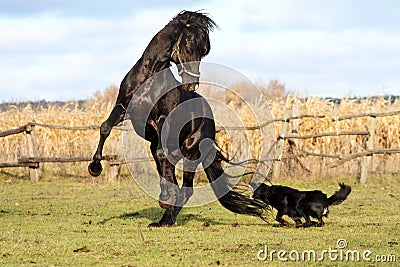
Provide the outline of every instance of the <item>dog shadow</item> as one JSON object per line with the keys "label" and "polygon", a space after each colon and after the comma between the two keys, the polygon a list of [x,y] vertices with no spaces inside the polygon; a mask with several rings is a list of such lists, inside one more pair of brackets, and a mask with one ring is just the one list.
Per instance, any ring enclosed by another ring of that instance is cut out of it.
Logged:
{"label": "dog shadow", "polygon": [[[157,207],[152,207],[133,212],[125,213],[118,216],[112,216],[108,218],[103,219],[103,220],[97,223],[100,225],[104,225],[113,220],[120,220],[141,219],[145,219],[149,220],[149,223],[154,222],[158,222],[161,218],[164,212],[164,210]],[[201,223],[205,226],[214,225],[222,225],[229,224],[223,222],[214,220],[208,217],[198,213],[196,214],[191,213],[189,209],[188,211],[183,210],[179,215],[177,219],[176,226],[186,225],[192,221],[196,221]]]}

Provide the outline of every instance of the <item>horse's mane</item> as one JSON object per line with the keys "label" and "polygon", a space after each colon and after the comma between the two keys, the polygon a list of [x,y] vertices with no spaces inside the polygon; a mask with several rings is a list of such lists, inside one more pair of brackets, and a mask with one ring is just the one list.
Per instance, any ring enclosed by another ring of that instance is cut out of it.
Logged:
{"label": "horse's mane", "polygon": [[178,14],[174,17],[172,19],[169,23],[177,22],[178,21],[187,25],[194,25],[206,32],[213,31],[214,28],[218,28],[218,25],[210,18],[208,13],[203,13],[199,11],[189,11],[183,10]]}
{"label": "horse's mane", "polygon": [[184,28],[195,35],[196,48],[200,49],[202,55],[205,56],[209,53],[210,49],[209,32],[215,30],[213,29],[218,28],[218,25],[209,17],[207,13],[203,13],[199,11],[189,11],[183,10],[178,14],[174,17],[172,19],[168,24],[180,23],[186,26]]}

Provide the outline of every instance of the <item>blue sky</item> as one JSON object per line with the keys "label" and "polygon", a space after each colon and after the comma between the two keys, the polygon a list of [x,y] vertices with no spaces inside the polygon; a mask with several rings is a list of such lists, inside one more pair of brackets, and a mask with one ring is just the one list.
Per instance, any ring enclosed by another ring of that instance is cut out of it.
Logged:
{"label": "blue sky", "polygon": [[148,1],[60,0],[0,0],[0,102],[15,100],[60,100],[83,99],[90,96],[97,90],[103,90],[111,84],[119,85],[120,81],[140,56],[150,40],[172,17],[182,10],[195,10],[204,9],[217,22],[221,29],[211,33],[211,52],[204,60],[225,65],[242,73],[255,82],[277,79],[286,85],[288,89],[310,96],[367,96],[389,94],[400,95],[400,1],[394,0],[370,1],[354,0],[350,1],[332,0],[273,1],[268,0],[252,1],[235,0],[231,1]]}

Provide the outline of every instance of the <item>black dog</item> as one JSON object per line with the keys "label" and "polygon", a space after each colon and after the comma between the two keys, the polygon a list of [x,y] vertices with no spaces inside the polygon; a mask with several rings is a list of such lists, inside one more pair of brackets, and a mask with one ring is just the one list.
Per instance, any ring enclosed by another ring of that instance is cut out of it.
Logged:
{"label": "black dog", "polygon": [[[270,205],[278,211],[276,219],[280,224],[280,226],[289,226],[289,223],[283,219],[283,215],[287,215],[293,219],[296,227],[303,227],[316,226],[321,227],[324,223],[321,216],[328,216],[328,207],[331,205],[335,205],[339,204],[347,198],[351,191],[351,187],[346,185],[343,183],[339,183],[340,189],[334,193],[331,197],[327,198],[327,195],[318,190],[310,191],[301,191],[286,186],[276,185],[269,186],[265,184],[260,184],[256,190],[254,191],[253,198],[264,202]],[[310,217],[318,219],[318,222],[311,221]],[[305,218],[305,223],[302,223],[301,218]],[[256,184],[251,186],[255,188]]]}

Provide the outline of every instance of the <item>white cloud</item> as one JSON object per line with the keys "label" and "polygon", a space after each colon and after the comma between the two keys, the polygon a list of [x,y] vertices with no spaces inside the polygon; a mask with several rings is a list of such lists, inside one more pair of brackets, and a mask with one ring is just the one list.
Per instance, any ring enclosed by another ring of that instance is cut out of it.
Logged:
{"label": "white cloud", "polygon": [[[267,80],[277,78],[288,85],[291,90],[302,90],[309,87],[309,93],[326,96],[330,95],[341,96],[347,94],[350,90],[356,95],[371,95],[377,92],[382,93],[382,85],[385,84],[385,93],[392,94],[400,94],[399,84],[400,80],[394,70],[400,69],[400,33],[392,31],[375,23],[366,18],[365,28],[358,21],[351,23],[350,18],[345,16],[341,17],[341,13],[348,13],[347,9],[342,11],[336,6],[332,9],[328,6],[321,7],[321,5],[312,7],[316,11],[308,14],[306,8],[311,8],[302,1],[290,6],[286,5],[280,1],[264,9],[259,8],[252,2],[245,2],[241,7],[242,15],[239,19],[233,14],[233,25],[241,25],[241,29],[237,28],[215,33],[212,37],[213,49],[209,57],[210,60],[229,65],[244,72],[254,80]],[[229,25],[230,18],[226,15],[219,24]],[[342,20],[347,21],[348,25],[344,24]],[[369,8],[368,14],[372,12]],[[246,31],[242,29],[251,29]]]}
{"label": "white cloud", "polygon": [[[137,16],[117,19],[85,18],[81,17],[67,18],[54,13],[20,19],[4,17],[0,18],[0,31],[3,37],[0,43],[0,56],[1,60],[0,69],[0,86],[4,100],[18,99],[43,98],[58,99],[56,92],[63,96],[63,91],[71,92],[71,97],[83,98],[89,96],[96,90],[100,90],[111,84],[119,83],[125,74],[141,55],[145,47],[155,33],[164,26],[169,19],[163,19],[160,13],[155,22],[148,12],[143,12]],[[152,19],[153,23],[148,22]]]}

